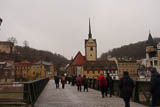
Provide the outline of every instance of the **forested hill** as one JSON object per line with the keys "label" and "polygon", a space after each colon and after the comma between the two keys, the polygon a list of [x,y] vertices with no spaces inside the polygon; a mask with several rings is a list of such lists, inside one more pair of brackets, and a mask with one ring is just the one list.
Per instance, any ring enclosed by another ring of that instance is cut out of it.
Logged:
{"label": "forested hill", "polygon": [[19,53],[16,58],[17,61],[26,60],[32,61],[33,62],[41,60],[52,62],[57,66],[55,67],[58,67],[66,65],[66,64],[70,62],[63,56],[59,54],[54,53],[47,51],[34,49],[29,47],[26,47],[16,46],[16,49],[18,52]]}
{"label": "forested hill", "polygon": [[[102,60],[107,58],[107,56],[118,57],[125,57],[129,58],[138,59],[145,58],[145,48],[147,44],[146,45],[146,41],[143,41],[139,42],[127,45],[117,48],[115,48],[109,51],[102,54],[100,58],[101,60],[102,58]],[[160,42],[160,38],[154,38],[154,42],[156,43]]]}

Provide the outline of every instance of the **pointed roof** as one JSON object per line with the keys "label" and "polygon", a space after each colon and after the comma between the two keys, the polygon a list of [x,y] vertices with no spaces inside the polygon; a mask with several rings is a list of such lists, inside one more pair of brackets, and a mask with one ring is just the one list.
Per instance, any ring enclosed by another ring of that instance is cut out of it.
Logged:
{"label": "pointed roof", "polygon": [[91,28],[90,19],[89,17],[89,31],[88,38],[92,38]]}
{"label": "pointed roof", "polygon": [[79,51],[75,57],[72,63],[73,66],[80,66],[84,64],[85,64],[86,60],[85,62],[85,57],[83,56],[82,55],[80,51]]}
{"label": "pointed roof", "polygon": [[148,40],[147,41],[147,45],[150,46],[154,46],[155,45],[154,41],[150,32],[149,33]]}

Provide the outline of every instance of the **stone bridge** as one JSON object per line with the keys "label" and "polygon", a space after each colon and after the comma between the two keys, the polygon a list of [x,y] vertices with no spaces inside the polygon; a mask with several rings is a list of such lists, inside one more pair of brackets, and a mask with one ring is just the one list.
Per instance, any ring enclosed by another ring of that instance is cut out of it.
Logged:
{"label": "stone bridge", "polygon": [[[75,85],[74,87],[68,84],[66,84],[65,89],[62,89],[60,84],[60,88],[58,89],[57,90],[55,84],[54,80],[50,80],[45,88],[34,105],[36,107],[125,107],[123,100],[120,98],[115,96],[111,97],[108,97],[102,98],[100,91],[99,91],[92,89],[89,88],[89,92],[79,92],[78,93],[77,88]],[[131,107],[145,107],[147,106],[143,105],[133,102],[131,102]]]}

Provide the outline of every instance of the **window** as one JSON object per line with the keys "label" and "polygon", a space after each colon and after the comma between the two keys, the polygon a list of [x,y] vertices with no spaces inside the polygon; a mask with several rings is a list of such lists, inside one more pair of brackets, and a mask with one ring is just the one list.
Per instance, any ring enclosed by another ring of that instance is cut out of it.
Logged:
{"label": "window", "polygon": [[151,66],[153,66],[153,62],[151,60],[150,62]]}
{"label": "window", "polygon": [[155,60],[154,63],[155,66],[157,66],[157,60]]}
{"label": "window", "polygon": [[93,47],[90,47],[90,50],[93,51]]}

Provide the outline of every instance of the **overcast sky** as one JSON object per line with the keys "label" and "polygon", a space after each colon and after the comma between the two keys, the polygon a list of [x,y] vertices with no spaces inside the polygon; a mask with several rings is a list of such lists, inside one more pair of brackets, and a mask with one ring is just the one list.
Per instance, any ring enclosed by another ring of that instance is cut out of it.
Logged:
{"label": "overcast sky", "polygon": [[144,40],[148,38],[149,29],[150,29],[153,37],[160,37],[160,0],[0,0],[0,16],[3,20],[0,30],[0,40],[7,40],[8,37],[14,36],[18,41],[18,45],[23,45],[23,41],[26,40],[29,42],[29,46],[37,49],[46,50],[50,51],[54,53],[58,53],[63,55],[69,59],[73,56],[74,57],[78,51],[81,51],[84,56],[84,39],[88,39],[88,22],[89,16],[91,19],[91,23],[93,38],[97,40],[98,52],[98,57],[104,52],[114,48]]}

